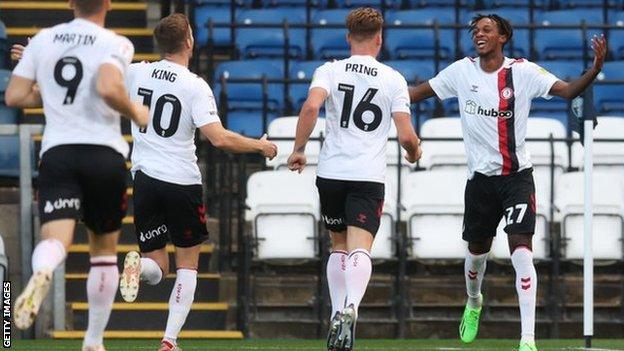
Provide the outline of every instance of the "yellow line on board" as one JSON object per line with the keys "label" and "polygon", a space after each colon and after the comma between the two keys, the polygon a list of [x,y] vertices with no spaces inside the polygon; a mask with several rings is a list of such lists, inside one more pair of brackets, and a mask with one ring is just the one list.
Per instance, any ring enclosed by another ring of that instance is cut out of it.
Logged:
{"label": "yellow line on board", "polygon": [[[69,247],[68,253],[89,253],[89,244],[74,244]],[[139,251],[138,245],[125,244],[117,245],[117,253],[126,253],[130,251]],[[215,247],[211,244],[203,244],[200,250],[201,253],[212,253]],[[169,253],[174,252],[174,245],[167,245],[166,248]]]}
{"label": "yellow line on board", "polygon": [[[0,9],[9,10],[7,9],[16,10],[70,10],[68,2],[58,2],[36,1],[2,1],[0,4]],[[147,3],[132,3],[112,2],[112,10],[147,10]]]}
{"label": "yellow line on board", "polygon": [[[120,35],[127,36],[146,36],[150,37],[153,35],[153,31],[148,28],[108,28],[111,30]],[[7,35],[12,36],[33,36],[39,32],[42,28],[34,27],[10,27],[6,29]]]}
{"label": "yellow line on board", "polygon": [[[112,308],[115,310],[122,310],[126,311],[130,310],[137,311],[144,311],[155,310],[164,311],[169,309],[169,303],[147,303],[114,303]],[[190,306],[192,310],[210,311],[224,311],[228,309],[228,303],[194,303]],[[72,310],[88,310],[88,302],[75,302],[71,304]]]}
{"label": "yellow line on board", "polygon": [[[66,273],[65,275],[65,279],[68,280],[84,280],[88,278],[88,274],[86,273]],[[197,275],[198,279],[220,279],[221,275],[217,273],[200,273]],[[170,279],[176,278],[176,274],[174,273],[170,273],[165,276],[165,278]]]}

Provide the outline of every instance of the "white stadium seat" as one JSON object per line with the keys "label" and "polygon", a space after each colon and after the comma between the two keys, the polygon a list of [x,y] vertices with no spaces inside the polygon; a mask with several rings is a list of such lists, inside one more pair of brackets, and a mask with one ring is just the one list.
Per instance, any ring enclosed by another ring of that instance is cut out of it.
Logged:
{"label": "white stadium seat", "polygon": [[247,186],[247,198],[246,203],[249,208],[246,212],[246,220],[252,222],[254,237],[258,242],[256,257],[260,259],[286,259],[317,258],[318,236],[317,224],[320,218],[319,200],[313,173],[307,172],[301,174],[284,170],[282,171],[263,171],[252,174],[249,178]]}
{"label": "white stadium seat", "polygon": [[[615,168],[620,172],[620,176],[624,176],[624,142],[595,142],[593,145],[593,161],[595,169],[602,168]],[[593,132],[594,139],[622,139],[624,128],[624,117],[619,117],[603,116],[598,118],[598,124]],[[584,152],[583,148],[579,143],[575,143],[572,148],[572,165],[576,167],[583,168]],[[574,133],[577,137],[579,135]]]}
{"label": "white stadium seat", "polygon": [[457,170],[435,170],[431,171],[414,172],[408,175],[405,180],[405,189],[402,196],[402,202],[405,207],[405,217],[407,221],[408,234],[412,241],[411,245],[412,249],[410,254],[412,258],[423,259],[457,259],[465,257],[466,249],[466,244],[462,239],[462,233],[464,202],[464,190],[467,179],[465,172]]}
{"label": "white stadium seat", "polygon": [[390,177],[388,173],[386,174],[385,193],[385,199],[379,229],[375,237],[371,251],[372,258],[377,259],[390,259],[395,257],[395,250],[394,231],[397,216],[396,195],[396,182],[389,181]]}
{"label": "white stadium seat", "polygon": [[[594,247],[593,251],[595,259],[623,259],[623,243],[624,187],[624,180],[617,172],[604,171],[594,171],[593,176],[593,243]],[[582,259],[584,244],[584,172],[573,172],[561,175],[557,180],[556,203],[560,212],[561,228],[562,236],[565,242],[565,247],[563,257],[569,259]]]}
{"label": "white stadium seat", "polygon": [[0,277],[3,281],[8,281],[8,259],[5,252],[5,247],[4,242],[2,238],[2,236],[0,236],[0,267],[2,270]]}
{"label": "white stadium seat", "polygon": [[[544,260],[548,258],[549,254],[550,237],[548,223],[546,215],[543,213],[544,209],[538,203],[535,232],[533,238],[533,252],[535,260]],[[509,250],[507,233],[504,230],[506,219],[504,216],[497,229],[497,234],[493,242],[489,257],[501,259],[510,259],[510,254]]]}
{"label": "white stadium seat", "polygon": [[[278,154],[273,160],[267,160],[267,166],[277,169],[286,166],[288,158],[292,152],[294,144],[294,140],[296,133],[296,129],[298,118],[297,116],[290,117],[281,117],[274,120],[269,124],[267,136],[270,138],[281,137],[294,139],[291,141],[274,141],[278,148]],[[320,141],[310,140],[306,146],[306,153],[308,165],[314,165],[318,164],[318,156],[320,152]],[[321,136],[321,133],[325,133],[325,118],[318,118],[314,129],[311,135],[312,138],[317,138]]]}
{"label": "white stadium seat", "polygon": [[[466,167],[467,161],[465,148],[462,140],[457,141],[422,141],[423,156],[420,162],[420,166],[428,169],[432,169],[450,166],[454,168],[461,168],[466,176]],[[461,119],[454,117],[445,117],[441,118],[435,118],[425,121],[421,128],[420,136],[423,138],[430,138],[434,137],[443,138],[457,138],[462,139],[462,134]]]}

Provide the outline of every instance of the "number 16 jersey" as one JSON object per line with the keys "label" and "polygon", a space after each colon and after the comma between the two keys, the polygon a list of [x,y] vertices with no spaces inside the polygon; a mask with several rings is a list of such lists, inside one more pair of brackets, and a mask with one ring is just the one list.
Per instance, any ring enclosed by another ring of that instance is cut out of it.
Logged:
{"label": "number 16 jersey", "polygon": [[129,149],[121,134],[119,113],[108,106],[97,92],[97,78],[100,65],[111,64],[115,66],[124,74],[134,55],[134,47],[128,39],[84,19],[74,19],[73,21],[42,30],[31,40],[13,74],[37,82],[41,93],[46,121],[42,144],[41,154],[55,146],[69,144],[91,144],[109,146],[126,157]]}
{"label": "number 16 jersey", "polygon": [[390,67],[379,62],[373,56],[355,55],[347,59],[326,63],[316,70],[309,89],[321,87],[329,93],[325,103],[326,119],[326,136],[319,158],[317,176],[328,179],[355,181],[367,181],[383,183],[385,179],[386,161],[386,146],[391,124],[392,113],[399,112],[410,113],[410,103],[406,80],[402,75]]}
{"label": "number 16 jersey", "polygon": [[150,120],[146,128],[140,129],[136,125],[132,126],[133,143],[132,160],[132,174],[139,170],[152,178],[171,183],[183,185],[201,184],[201,176],[197,163],[195,140],[195,129],[211,123],[220,122],[213,93],[206,82],[183,66],[167,60],[151,63],[138,63],[130,65],[127,81],[132,100],[140,101],[150,109]]}

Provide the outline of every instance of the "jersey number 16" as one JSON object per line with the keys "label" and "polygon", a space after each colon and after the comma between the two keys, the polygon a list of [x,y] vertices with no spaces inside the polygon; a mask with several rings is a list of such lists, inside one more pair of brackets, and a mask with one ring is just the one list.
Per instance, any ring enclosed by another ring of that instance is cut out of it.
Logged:
{"label": "jersey number 16", "polygon": [[[380,107],[371,102],[378,90],[379,89],[369,88],[364,95],[361,101],[358,103],[353,112],[353,121],[358,129],[368,132],[373,131],[378,128],[381,123],[382,117],[382,112]],[[340,125],[343,128],[348,128],[349,124],[354,95],[355,86],[347,84],[340,83],[337,90],[345,92],[345,97],[343,103]],[[373,120],[368,123],[363,120],[363,115],[367,110],[373,114]]]}

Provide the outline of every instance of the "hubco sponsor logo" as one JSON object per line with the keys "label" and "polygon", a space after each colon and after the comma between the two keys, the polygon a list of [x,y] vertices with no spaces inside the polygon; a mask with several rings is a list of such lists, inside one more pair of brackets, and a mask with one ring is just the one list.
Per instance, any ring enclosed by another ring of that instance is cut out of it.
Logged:
{"label": "hubco sponsor logo", "polygon": [[145,233],[144,232],[140,232],[140,240],[143,242],[150,240],[159,236],[162,234],[167,233],[168,230],[166,225],[164,224],[154,229],[150,230]]}
{"label": "hubco sponsor logo", "polygon": [[323,218],[324,222],[328,225],[338,225],[343,223],[342,218],[332,218],[325,216],[323,216]]}
{"label": "hubco sponsor logo", "polygon": [[465,112],[472,115],[478,115],[490,117],[495,117],[504,119],[508,119],[513,117],[513,111],[508,110],[504,110],[500,111],[493,108],[491,109],[485,109],[472,100],[467,100],[465,108]]}

